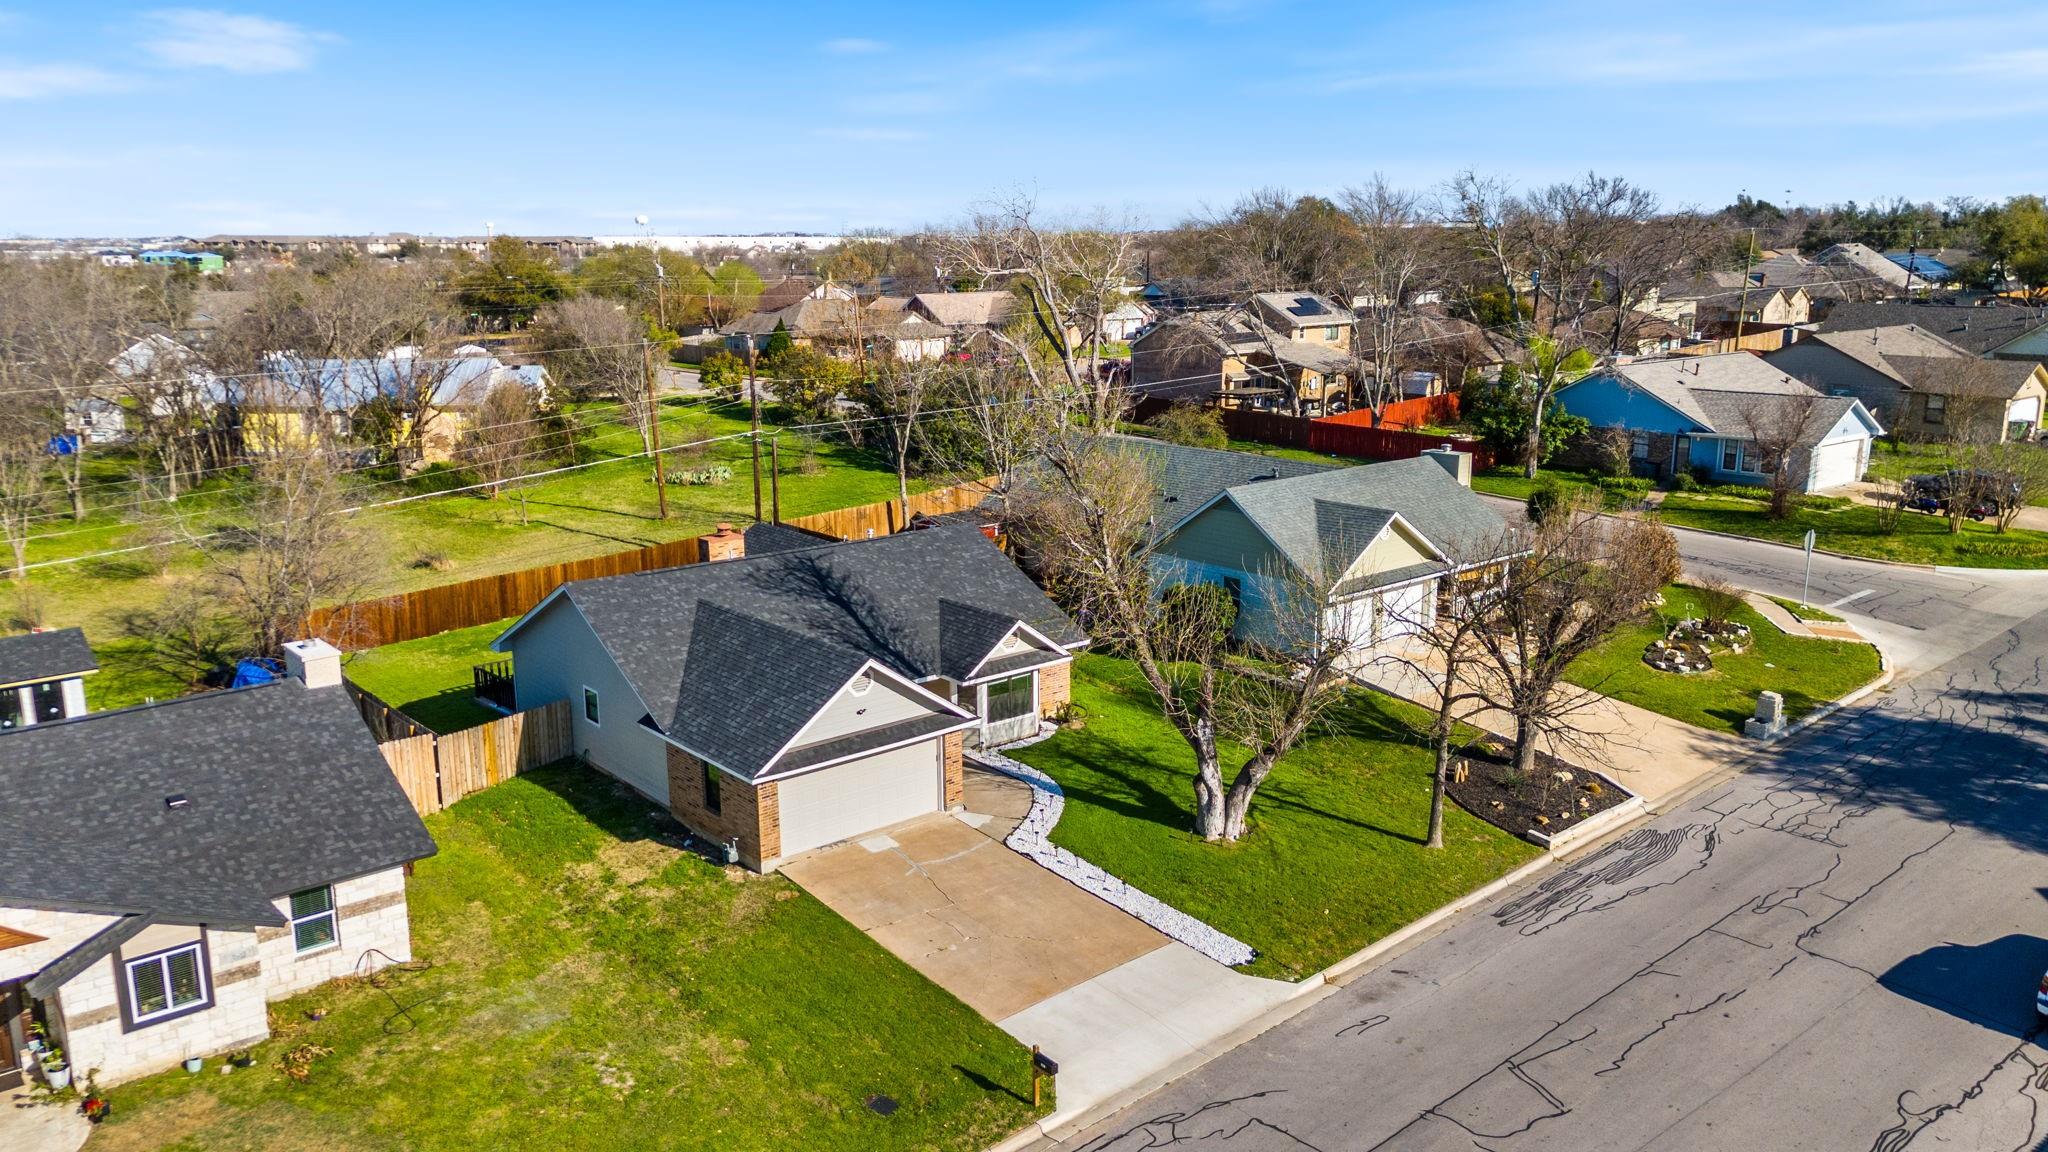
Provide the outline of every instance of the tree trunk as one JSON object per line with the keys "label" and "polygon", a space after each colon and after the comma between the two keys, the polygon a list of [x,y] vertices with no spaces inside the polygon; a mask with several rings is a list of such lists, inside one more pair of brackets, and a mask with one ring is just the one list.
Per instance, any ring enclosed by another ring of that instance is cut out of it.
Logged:
{"label": "tree trunk", "polygon": [[1225,840],[1227,796],[1221,775],[1214,735],[1205,722],[1198,722],[1197,731],[1190,740],[1197,760],[1194,784],[1196,807],[1196,833],[1206,841]]}
{"label": "tree trunk", "polygon": [[1443,822],[1444,806],[1451,761],[1451,738],[1447,733],[1438,737],[1436,743],[1436,762],[1433,778],[1426,845],[1429,849],[1441,849],[1443,845]]}
{"label": "tree trunk", "polygon": [[1533,480],[1537,477],[1541,457],[1542,433],[1542,424],[1544,400],[1540,395],[1534,406],[1524,446],[1524,457],[1525,478]]}
{"label": "tree trunk", "polygon": [[1526,778],[1536,771],[1538,728],[1527,714],[1518,714],[1516,718],[1516,729],[1514,771]]}
{"label": "tree trunk", "polygon": [[14,560],[12,575],[16,580],[22,580],[26,578],[25,556],[26,546],[26,533],[9,538],[9,542]]}

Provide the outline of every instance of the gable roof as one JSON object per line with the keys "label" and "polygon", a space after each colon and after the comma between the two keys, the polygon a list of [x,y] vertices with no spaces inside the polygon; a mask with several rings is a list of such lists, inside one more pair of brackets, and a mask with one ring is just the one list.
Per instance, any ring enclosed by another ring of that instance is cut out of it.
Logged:
{"label": "gable roof", "polygon": [[1883,301],[1866,303],[1844,302],[1836,305],[1818,327],[1823,334],[1912,326],[1969,353],[1981,356],[2048,325],[2048,311],[2036,308],[2001,305],[1979,307],[1906,301]]}
{"label": "gable roof", "polygon": [[1910,383],[1893,361],[1901,357],[1942,358],[1963,358],[1968,354],[1945,339],[1915,325],[1889,325],[1880,327],[1850,331],[1823,331],[1809,336],[1800,342],[1816,342],[1856,361],[1898,383]]}
{"label": "gable roof", "polygon": [[1645,360],[1614,367],[1596,375],[1618,377],[1696,424],[1702,434],[1745,435],[1756,422],[1775,423],[1799,408],[1804,410],[1803,442],[1816,442],[1852,411],[1873,436],[1882,430],[1875,420],[1854,397],[1825,396],[1752,353],[1735,352],[1706,356]]}
{"label": "gable roof", "polygon": [[1147,438],[1118,436],[1117,451],[1144,460],[1156,490],[1154,524],[1159,535],[1205,505],[1229,487],[1314,474],[1335,469],[1340,466],[1240,452],[1184,446]]}
{"label": "gable roof", "polygon": [[921,293],[912,298],[911,305],[921,311],[934,322],[949,327],[983,327],[1001,324],[1019,309],[1021,303],[1015,294],[1004,290],[982,290],[978,291]]}
{"label": "gable roof", "polygon": [[[1003,619],[1006,628],[1022,620],[1062,647],[1084,646],[1088,637],[975,527],[948,525],[855,542],[836,542],[732,560],[566,583],[556,595],[573,603],[647,707],[652,725],[730,772],[749,778],[762,771],[803,720],[816,714],[861,665],[871,660],[910,681],[963,675],[964,635],[987,632],[960,608]],[[553,597],[493,642],[502,652]]]}
{"label": "gable roof", "polygon": [[1485,501],[1461,484],[1433,459],[1419,457],[1321,471],[1284,480],[1248,483],[1228,489],[1229,497],[1302,571],[1322,577],[1334,576],[1327,566],[1334,559],[1339,573],[1396,518],[1407,525],[1437,552],[1450,558],[1492,545],[1505,537],[1508,525]]}
{"label": "gable roof", "polygon": [[99,666],[80,628],[72,627],[52,631],[36,632],[0,638],[0,685],[15,685],[69,677],[97,671]]}
{"label": "gable roof", "polygon": [[1913,391],[1951,396],[1973,395],[2011,399],[2043,368],[2039,362],[2028,360],[1982,360],[1951,357],[1923,357],[1894,356],[1887,358]]}
{"label": "gable roof", "polygon": [[[258,687],[208,693],[0,733],[0,903],[129,914],[185,924],[276,925],[284,922],[270,901],[291,892],[433,855],[435,846],[342,688],[307,689],[295,679]],[[173,810],[166,800],[179,794],[188,802]]]}

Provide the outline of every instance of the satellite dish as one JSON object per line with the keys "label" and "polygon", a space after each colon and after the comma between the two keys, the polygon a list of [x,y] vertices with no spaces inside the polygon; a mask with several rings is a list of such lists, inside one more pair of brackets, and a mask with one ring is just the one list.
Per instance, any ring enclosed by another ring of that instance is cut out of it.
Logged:
{"label": "satellite dish", "polygon": [[645,227],[649,221],[649,217],[644,214],[639,214],[634,217],[635,224]]}

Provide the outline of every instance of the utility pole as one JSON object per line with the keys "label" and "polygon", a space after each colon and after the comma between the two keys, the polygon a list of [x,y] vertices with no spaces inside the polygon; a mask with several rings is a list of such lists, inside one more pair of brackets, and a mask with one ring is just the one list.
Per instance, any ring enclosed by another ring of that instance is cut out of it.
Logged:
{"label": "utility pole", "polygon": [[1744,322],[1746,318],[1746,306],[1756,252],[1755,229],[1752,225],[1748,233],[1748,247],[1745,254],[1745,262],[1744,277],[1736,321],[1735,336],[1738,346],[1743,334]]}
{"label": "utility pole", "polygon": [[1921,234],[1916,230],[1912,235],[1912,239],[1909,245],[1909,258],[1906,265],[1907,274],[1904,286],[1904,294],[1910,300],[1913,276],[1917,259],[1917,245]]}
{"label": "utility pole", "polygon": [[643,340],[643,360],[649,427],[649,437],[657,495],[659,520],[665,521],[670,519],[666,492],[665,469],[662,454],[658,399],[655,383],[651,343]]}
{"label": "utility pole", "polygon": [[761,406],[756,365],[757,360],[753,334],[748,332],[747,340],[749,393],[751,399],[750,436],[754,505],[754,519],[758,524],[762,519],[762,500],[759,440]]}
{"label": "utility pole", "polygon": [[780,524],[779,499],[779,436],[770,438],[770,476],[771,518],[774,523]]}

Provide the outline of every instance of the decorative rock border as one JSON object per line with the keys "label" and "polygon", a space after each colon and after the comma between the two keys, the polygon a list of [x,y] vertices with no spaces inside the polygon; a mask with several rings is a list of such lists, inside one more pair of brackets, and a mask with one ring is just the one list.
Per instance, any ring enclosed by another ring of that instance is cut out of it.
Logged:
{"label": "decorative rock border", "polygon": [[1004,844],[1070,882],[1223,965],[1235,967],[1251,963],[1259,953],[1252,947],[1136,888],[1065,849],[1051,844],[1048,837],[1063,811],[1064,797],[1061,787],[1044,772],[1002,754],[1007,750],[1025,747],[1050,737],[1058,729],[1046,724],[1037,735],[994,749],[978,749],[966,755],[989,769],[1031,785],[1034,794],[1031,808]]}

